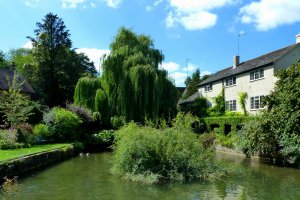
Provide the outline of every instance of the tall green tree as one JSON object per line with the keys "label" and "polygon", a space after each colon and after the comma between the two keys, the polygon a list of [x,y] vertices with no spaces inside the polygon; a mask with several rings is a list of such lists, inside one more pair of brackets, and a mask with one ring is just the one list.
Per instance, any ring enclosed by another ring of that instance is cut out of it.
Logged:
{"label": "tall green tree", "polygon": [[3,51],[0,50],[0,68],[6,67],[8,64],[8,62],[5,55]]}
{"label": "tall green tree", "polygon": [[[125,116],[127,120],[143,121],[145,117],[152,119],[163,117],[173,116],[176,112],[176,105],[178,98],[178,92],[176,88],[168,78],[167,72],[158,68],[158,65],[162,62],[164,57],[160,51],[154,48],[154,44],[150,37],[143,35],[137,35],[129,29],[124,28],[120,28],[119,31],[111,45],[111,53],[106,58],[103,63],[103,74],[101,78],[101,86],[95,94],[95,101],[97,105],[95,106],[96,112],[100,112],[102,118],[107,118],[117,116]],[[84,96],[77,92],[74,97],[76,103],[80,96]],[[79,89],[82,86],[77,85]],[[86,83],[80,83],[83,85]]]}
{"label": "tall green tree", "polygon": [[203,81],[210,77],[210,75],[208,75],[200,76],[200,71],[198,68],[191,76],[191,78],[189,75],[185,81],[186,87],[187,87],[186,91],[183,96],[183,97],[181,98],[186,99],[197,92],[198,90],[198,84],[199,84]]}
{"label": "tall green tree", "polygon": [[77,54],[73,48],[72,50],[72,42],[70,38],[70,34],[61,18],[54,14],[48,13],[45,17],[42,22],[38,22],[34,31],[35,37],[27,37],[32,40],[33,45],[32,54],[37,64],[40,90],[38,90],[43,103],[51,106],[63,104],[67,100],[71,100],[72,98],[75,86],[79,78],[87,73],[95,73],[95,69],[92,62],[89,61],[87,57],[82,54]]}

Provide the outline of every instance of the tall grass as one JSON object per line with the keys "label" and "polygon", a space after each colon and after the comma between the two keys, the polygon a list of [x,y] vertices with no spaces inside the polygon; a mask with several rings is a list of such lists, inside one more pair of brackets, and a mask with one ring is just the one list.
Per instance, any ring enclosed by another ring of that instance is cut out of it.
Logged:
{"label": "tall grass", "polygon": [[197,135],[192,132],[191,124],[196,120],[189,115],[185,116],[181,114],[174,120],[172,128],[157,129],[147,126],[140,126],[132,122],[128,124],[116,132],[115,144],[114,145],[113,167],[112,172],[132,180],[147,183],[155,183],[167,181],[178,181],[182,182],[200,180],[205,180],[217,177],[220,175],[220,169],[214,161],[213,156],[213,152],[210,150],[206,150],[198,141]]}

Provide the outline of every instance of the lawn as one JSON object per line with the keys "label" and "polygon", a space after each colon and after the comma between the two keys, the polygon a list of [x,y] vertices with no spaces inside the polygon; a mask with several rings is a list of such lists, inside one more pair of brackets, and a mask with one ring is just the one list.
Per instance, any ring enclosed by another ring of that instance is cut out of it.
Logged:
{"label": "lawn", "polygon": [[60,148],[67,147],[71,146],[71,144],[49,144],[45,145],[39,145],[29,148],[25,148],[10,150],[0,150],[0,163],[8,160],[14,159],[25,156],[42,152],[56,149]]}

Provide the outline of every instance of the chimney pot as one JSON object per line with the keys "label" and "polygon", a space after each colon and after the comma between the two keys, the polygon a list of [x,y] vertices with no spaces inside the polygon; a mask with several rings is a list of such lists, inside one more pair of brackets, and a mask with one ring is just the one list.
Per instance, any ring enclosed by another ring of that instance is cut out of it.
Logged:
{"label": "chimney pot", "polygon": [[236,68],[240,63],[240,56],[236,55],[233,57],[233,68]]}

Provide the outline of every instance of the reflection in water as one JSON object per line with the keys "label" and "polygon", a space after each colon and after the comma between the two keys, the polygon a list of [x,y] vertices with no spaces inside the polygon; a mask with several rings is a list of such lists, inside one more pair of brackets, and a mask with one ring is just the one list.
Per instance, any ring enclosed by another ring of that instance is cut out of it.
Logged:
{"label": "reflection in water", "polygon": [[106,200],[121,199],[127,200],[142,199],[182,200],[186,199],[191,200],[218,199],[300,199],[300,169],[283,168],[261,164],[258,160],[252,159],[252,160],[236,155],[231,155],[224,153],[217,153],[216,159],[224,163],[230,170],[228,176],[220,180],[213,182],[194,183],[184,184],[168,184],[160,186],[146,186],[124,180],[110,174],[109,170],[111,157],[111,153],[102,153],[100,154],[93,154],[88,157],[78,157],[53,166],[43,171],[37,173],[20,181],[18,192],[8,195],[13,199],[48,200],[46,199],[61,200],[71,199],[73,200],[96,199]]}

